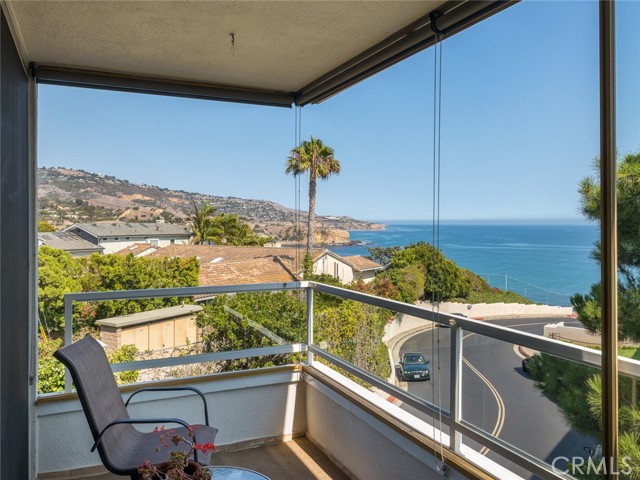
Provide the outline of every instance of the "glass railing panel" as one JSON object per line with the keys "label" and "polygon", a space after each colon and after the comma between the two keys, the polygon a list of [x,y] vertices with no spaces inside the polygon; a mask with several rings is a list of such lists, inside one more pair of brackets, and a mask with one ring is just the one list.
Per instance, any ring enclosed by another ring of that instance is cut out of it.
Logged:
{"label": "glass railing panel", "polygon": [[[618,462],[617,469],[619,473],[619,478],[623,480],[634,480],[640,478],[640,378],[626,375],[619,375],[619,433]],[[626,357],[636,360],[640,360],[640,344],[620,349],[619,352]],[[600,442],[591,445],[588,453],[595,463],[600,464],[603,454]],[[594,383],[589,390],[591,398],[598,393],[598,384]],[[599,398],[595,408],[600,409]]]}
{"label": "glass railing panel", "polygon": [[[116,371],[116,380],[120,383],[128,383],[188,377],[216,373],[297,363],[306,358],[298,345],[306,340],[306,292],[296,289],[275,291],[259,291],[207,294],[169,298],[164,298],[161,290],[139,292],[141,296],[153,294],[154,298],[142,299],[76,300],[72,304],[71,337],[75,341],[88,333],[102,342],[111,364],[147,361],[146,365],[137,363],[130,371]],[[41,342],[39,352],[39,393],[62,391],[65,387],[63,365],[53,358],[52,353],[63,344],[64,329],[58,329]],[[240,351],[240,354],[220,354]],[[127,295],[138,295],[136,291]]]}
{"label": "glass railing panel", "polygon": [[[393,311],[360,302],[321,292],[314,292],[313,309],[313,345],[370,374],[381,380],[393,383],[393,375],[389,352],[384,340],[386,326],[394,317]],[[354,379],[359,383],[363,383],[361,379]]]}
{"label": "glass railing panel", "polygon": [[[514,344],[473,333],[464,332],[461,401],[461,416],[464,423],[499,441],[516,452],[522,452],[535,462],[544,463],[554,473],[566,472],[572,463],[582,464],[589,458],[585,448],[598,443],[598,418],[591,397],[585,395],[589,385],[598,379],[598,369],[518,346]],[[472,449],[526,479],[539,478],[526,463],[518,461],[516,465],[484,443],[465,438],[464,443]],[[511,320],[511,327],[528,331],[541,330],[544,319],[538,318]]]}
{"label": "glass railing panel", "polygon": [[[387,301],[378,297],[378,305],[367,303],[368,299],[353,300],[322,292],[314,291],[313,316],[313,345],[334,357],[330,359],[317,354],[313,361],[322,362],[361,385],[376,392],[404,410],[425,421],[436,429],[446,431],[446,420],[440,424],[440,415],[446,417],[449,403],[449,357],[441,358],[437,342],[440,337],[449,338],[451,329],[437,328],[433,321],[398,311],[397,303]],[[354,373],[334,359],[345,362],[366,375]],[[412,399],[402,398],[407,393]],[[424,315],[432,315],[425,311]]]}

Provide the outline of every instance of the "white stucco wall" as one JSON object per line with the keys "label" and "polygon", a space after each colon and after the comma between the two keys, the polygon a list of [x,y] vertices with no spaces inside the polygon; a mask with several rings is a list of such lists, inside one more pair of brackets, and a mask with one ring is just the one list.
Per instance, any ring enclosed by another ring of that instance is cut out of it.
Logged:
{"label": "white stucco wall", "polygon": [[[151,243],[156,244],[160,247],[164,247],[172,245],[171,240],[173,240],[176,245],[188,245],[188,238],[180,237],[167,237],[163,238],[151,237],[143,237],[131,236],[128,241],[125,237],[104,237],[99,240],[99,244],[104,248],[104,254],[114,253],[130,246],[136,243]],[[114,240],[114,238],[118,238],[118,240]]]}
{"label": "white stucco wall", "polygon": [[[212,425],[219,428],[217,446],[249,443],[266,439],[285,439],[303,433],[340,466],[356,477],[370,480],[407,479],[442,479],[442,473],[437,471],[435,458],[421,446],[309,374],[303,380],[300,372],[280,370],[256,375],[220,378],[192,384],[204,392],[208,402]],[[79,400],[72,398],[67,400],[41,401],[36,406],[37,474],[46,474],[47,478],[85,467],[94,467],[101,464],[98,454],[89,452],[92,440]],[[200,398],[191,394],[161,393],[141,394],[143,400],[130,406],[131,417],[151,417],[176,416],[192,423],[202,422],[202,408]],[[387,412],[415,431],[448,442],[447,436],[436,431],[434,426],[416,417],[327,367],[316,362],[315,368],[339,382],[366,401]],[[462,444],[461,453],[503,480],[520,478]],[[446,478],[460,480],[466,477],[457,471],[449,470]]]}
{"label": "white stucco wall", "polygon": [[[209,407],[210,423],[219,429],[216,445],[220,446],[256,440],[304,433],[306,426],[304,391],[299,383],[300,373],[291,371],[276,372],[193,383],[206,395]],[[93,442],[80,402],[76,399],[40,402],[36,406],[37,430],[37,457],[38,473],[57,472],[100,465],[101,461],[97,453],[91,453],[90,448]],[[184,395],[174,392],[158,394],[154,393],[139,394],[129,408],[131,417],[177,417],[192,423],[203,423],[201,398],[189,393]]]}
{"label": "white stucco wall", "polygon": [[374,280],[375,278],[376,271],[372,270],[370,271],[366,271],[358,273],[355,274],[355,279],[357,280],[361,280],[365,283],[368,283]]}
{"label": "white stucco wall", "polygon": [[351,283],[354,279],[354,276],[352,267],[330,255],[325,254],[316,261],[314,265],[314,274],[327,274],[336,277],[336,270],[337,272],[337,277],[342,283],[347,284]]}
{"label": "white stucco wall", "polygon": [[[352,474],[356,478],[371,480],[410,479],[426,479],[441,480],[444,476],[436,468],[437,462],[432,454],[394,429],[311,376],[307,376],[306,384],[307,437],[319,446],[332,460]],[[434,426],[417,418],[381,397],[362,387],[325,366],[316,362],[313,366],[323,373],[337,379],[369,402],[398,418],[412,429],[433,438],[442,439],[444,443],[449,443],[448,436],[435,430]],[[460,445],[462,454],[502,480],[521,480],[521,478],[464,445]],[[467,479],[462,473],[449,468],[446,478],[454,480]]]}
{"label": "white stucco wall", "polygon": [[[469,310],[468,304],[448,302],[442,302],[439,307],[439,311],[447,313],[461,313],[471,318],[481,319],[487,317],[527,315],[562,316],[569,316],[574,313],[572,307],[565,307],[545,305],[506,303],[487,303],[473,304]],[[422,302],[418,305],[431,309],[431,304],[428,302]]]}

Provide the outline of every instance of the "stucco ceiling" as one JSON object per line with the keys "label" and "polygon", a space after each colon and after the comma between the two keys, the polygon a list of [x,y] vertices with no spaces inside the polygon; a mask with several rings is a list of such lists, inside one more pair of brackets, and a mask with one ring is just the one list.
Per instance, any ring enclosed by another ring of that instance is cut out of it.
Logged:
{"label": "stucco ceiling", "polygon": [[190,1],[153,0],[149,1],[103,0],[91,1],[39,0],[35,1],[14,0],[2,2],[25,64],[32,62],[102,72],[285,92],[295,92],[442,5],[442,0],[344,1]]}

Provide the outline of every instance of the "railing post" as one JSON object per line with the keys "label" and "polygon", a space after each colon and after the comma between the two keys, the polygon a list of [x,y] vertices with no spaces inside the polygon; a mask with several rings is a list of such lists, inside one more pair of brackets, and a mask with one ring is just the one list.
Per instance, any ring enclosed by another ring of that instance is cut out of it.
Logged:
{"label": "railing post", "polygon": [[[66,346],[72,344],[72,310],[73,302],[69,296],[65,295],[64,298],[64,318],[65,322],[64,337],[64,345]],[[72,381],[71,376],[69,371],[65,366],[65,392],[70,393],[72,390]]]}
{"label": "railing post", "polygon": [[617,248],[617,203],[616,188],[617,184],[616,145],[616,126],[615,29],[615,1],[600,1],[599,21],[600,81],[600,144],[601,256],[601,303],[602,337],[602,457],[610,467],[602,478],[609,479],[618,478],[618,359],[617,355],[618,319],[617,291],[618,279]]}
{"label": "railing post", "polygon": [[457,430],[457,426],[461,419],[461,403],[462,373],[462,358],[463,336],[463,329],[456,323],[451,326],[450,371],[450,419],[451,417],[449,436],[450,434],[450,441],[449,448],[456,452],[460,452],[461,440],[461,435]]}
{"label": "railing post", "polygon": [[[307,330],[307,346],[312,346],[314,341],[313,336],[314,323],[313,320],[314,315],[313,310],[313,287],[308,286],[306,290],[306,300],[307,306],[306,310]],[[307,353],[307,364],[311,366],[313,363],[313,354],[310,350]]]}

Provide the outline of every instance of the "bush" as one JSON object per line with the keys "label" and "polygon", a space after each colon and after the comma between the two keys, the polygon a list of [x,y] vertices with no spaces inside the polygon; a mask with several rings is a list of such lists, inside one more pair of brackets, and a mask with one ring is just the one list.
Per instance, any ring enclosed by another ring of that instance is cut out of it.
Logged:
{"label": "bush", "polygon": [[396,287],[398,293],[396,298],[403,302],[410,303],[414,303],[423,296],[425,289],[425,273],[423,268],[416,263],[400,268],[393,269],[388,272],[388,276]]}
{"label": "bush", "polygon": [[[133,345],[123,345],[118,349],[111,353],[108,358],[110,363],[121,363],[134,361],[138,352],[137,348]],[[118,372],[114,373],[117,384],[122,384],[135,383],[138,379],[139,371],[135,370],[134,371]]]}
{"label": "bush", "polygon": [[[425,298],[439,301],[457,297],[467,297],[471,287],[471,281],[455,263],[447,258],[436,248],[424,241],[411,245],[400,251],[393,253],[389,272],[393,280],[394,270],[411,267],[420,269],[424,276],[424,286],[423,293]],[[408,298],[412,296],[410,290],[405,289]]]}
{"label": "bush", "polygon": [[63,364],[52,356],[55,351],[62,346],[62,339],[39,339],[38,346],[38,393],[47,393],[63,391],[65,384],[65,369]]}

